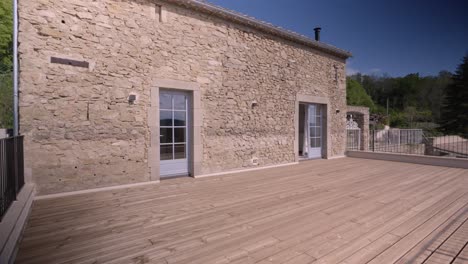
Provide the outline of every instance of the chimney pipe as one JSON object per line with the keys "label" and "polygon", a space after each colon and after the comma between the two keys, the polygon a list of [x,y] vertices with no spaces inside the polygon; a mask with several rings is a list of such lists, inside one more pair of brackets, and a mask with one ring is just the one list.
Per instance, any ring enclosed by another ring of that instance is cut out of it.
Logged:
{"label": "chimney pipe", "polygon": [[314,27],[315,35],[315,39],[316,41],[320,41],[320,35],[321,27],[316,27],[315,29]]}

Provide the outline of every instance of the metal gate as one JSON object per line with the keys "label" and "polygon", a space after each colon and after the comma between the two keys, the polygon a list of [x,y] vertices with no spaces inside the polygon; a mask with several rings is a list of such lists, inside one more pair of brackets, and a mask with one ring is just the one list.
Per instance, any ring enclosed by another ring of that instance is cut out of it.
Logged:
{"label": "metal gate", "polygon": [[346,145],[346,149],[349,150],[360,150],[361,148],[361,142],[360,137],[361,133],[361,129],[357,128],[351,128],[347,129]]}
{"label": "metal gate", "polygon": [[361,150],[361,130],[359,127],[357,122],[353,120],[352,116],[350,116],[350,117],[346,122],[346,129],[347,133],[346,142],[346,149],[349,150]]}

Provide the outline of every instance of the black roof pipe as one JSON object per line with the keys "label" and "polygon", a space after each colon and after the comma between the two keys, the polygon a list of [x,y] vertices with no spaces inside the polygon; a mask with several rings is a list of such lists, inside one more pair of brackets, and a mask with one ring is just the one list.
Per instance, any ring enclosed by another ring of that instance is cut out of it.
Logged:
{"label": "black roof pipe", "polygon": [[321,27],[316,27],[315,29],[314,27],[315,35],[315,39],[316,41],[320,41],[320,35]]}

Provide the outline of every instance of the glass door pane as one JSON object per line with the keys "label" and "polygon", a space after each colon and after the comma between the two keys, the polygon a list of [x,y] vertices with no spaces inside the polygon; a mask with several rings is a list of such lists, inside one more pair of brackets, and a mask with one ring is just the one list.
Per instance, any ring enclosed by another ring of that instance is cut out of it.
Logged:
{"label": "glass door pane", "polygon": [[185,126],[184,128],[179,127],[175,127],[174,130],[174,138],[173,143],[185,143],[186,139],[186,130]]}
{"label": "glass door pane", "polygon": [[160,116],[159,125],[160,123],[160,138],[159,142],[160,150],[160,173],[161,177],[166,177],[180,175],[185,175],[189,174],[188,158],[189,156],[189,144],[188,140],[189,126],[189,98],[190,94],[181,91],[161,89],[160,94],[159,112]]}
{"label": "glass door pane", "polygon": [[160,97],[160,151],[162,160],[174,159],[186,159],[187,126],[187,95],[182,93],[172,92],[161,92]]}
{"label": "glass door pane", "polygon": [[308,105],[309,133],[309,138],[310,142],[308,156],[309,154],[309,158],[316,158],[321,157],[322,149],[321,150],[322,144],[322,109],[321,105],[315,104]]}
{"label": "glass door pane", "polygon": [[172,111],[170,110],[160,110],[160,126],[172,126]]}
{"label": "glass door pane", "polygon": [[171,127],[161,127],[160,130],[160,143],[163,144],[172,144],[173,142],[173,128]]}
{"label": "glass door pane", "polygon": [[174,151],[175,159],[185,159],[186,157],[186,144],[176,144],[174,148]]}
{"label": "glass door pane", "polygon": [[161,145],[160,148],[160,160],[172,160],[173,158],[173,150],[172,145]]}

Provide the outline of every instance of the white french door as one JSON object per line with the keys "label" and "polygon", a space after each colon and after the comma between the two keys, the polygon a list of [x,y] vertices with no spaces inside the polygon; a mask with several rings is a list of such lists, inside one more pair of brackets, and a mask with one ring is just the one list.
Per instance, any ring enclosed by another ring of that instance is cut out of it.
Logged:
{"label": "white french door", "polygon": [[189,121],[189,94],[181,91],[164,90],[160,90],[159,100],[160,132],[160,176],[163,177],[183,175],[188,175],[189,173]]}
{"label": "white french door", "polygon": [[308,129],[309,145],[308,154],[308,158],[322,158],[322,147],[323,143],[322,136],[323,111],[321,105],[317,104],[307,104],[308,127],[305,129]]}

